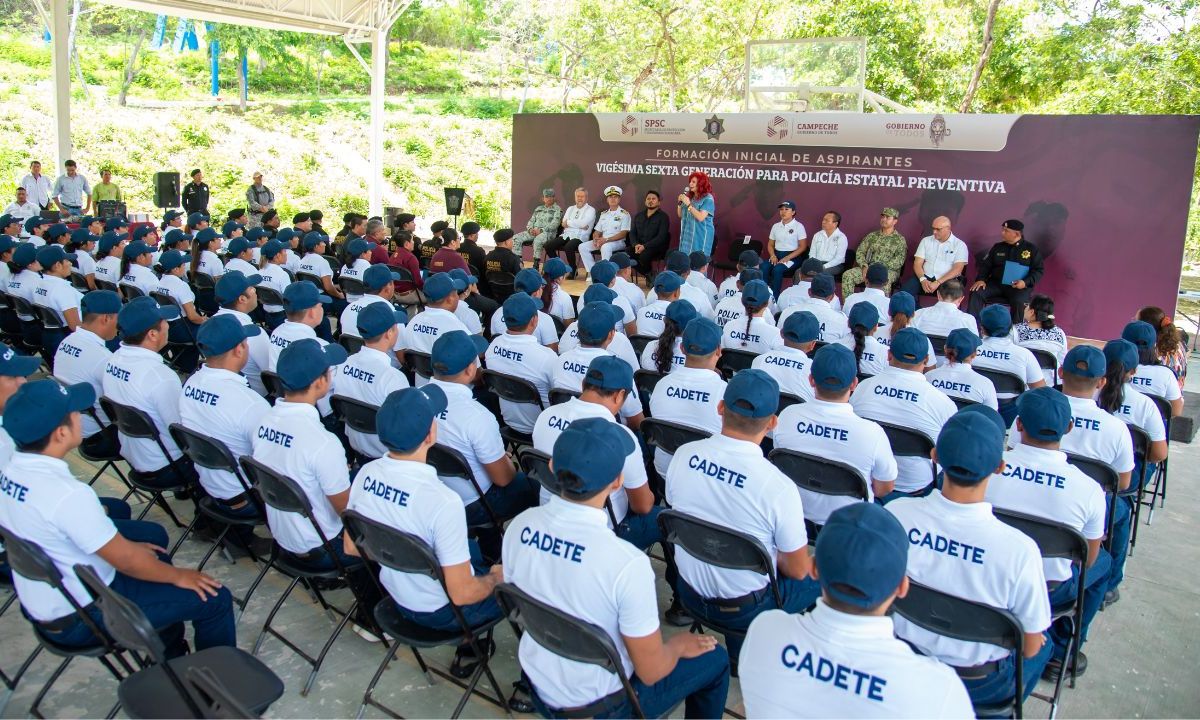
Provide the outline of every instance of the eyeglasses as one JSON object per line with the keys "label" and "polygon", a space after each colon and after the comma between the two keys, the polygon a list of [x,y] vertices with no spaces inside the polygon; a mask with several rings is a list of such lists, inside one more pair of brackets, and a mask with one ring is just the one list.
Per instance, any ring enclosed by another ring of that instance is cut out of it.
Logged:
{"label": "eyeglasses", "polygon": [[931,228],[935,231],[938,231],[949,230],[951,226],[934,226]]}

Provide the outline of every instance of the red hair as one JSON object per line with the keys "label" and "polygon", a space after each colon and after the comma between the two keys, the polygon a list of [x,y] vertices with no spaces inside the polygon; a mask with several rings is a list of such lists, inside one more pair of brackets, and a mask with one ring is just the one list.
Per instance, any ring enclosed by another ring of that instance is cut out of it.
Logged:
{"label": "red hair", "polygon": [[688,178],[689,186],[692,179],[696,180],[697,189],[694,195],[689,189],[688,196],[694,198],[701,197],[712,194],[712,187],[708,176],[703,172],[697,171],[690,174]]}

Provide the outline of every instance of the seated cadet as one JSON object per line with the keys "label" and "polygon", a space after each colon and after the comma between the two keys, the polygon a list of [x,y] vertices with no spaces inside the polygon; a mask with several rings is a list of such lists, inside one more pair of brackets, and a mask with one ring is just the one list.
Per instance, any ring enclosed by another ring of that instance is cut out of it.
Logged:
{"label": "seated cadet", "polygon": [[[332,301],[329,296],[322,294],[310,281],[298,281],[287,286],[283,295],[287,320],[277,327],[271,334],[267,369],[278,374],[280,369],[280,356],[285,349],[295,342],[302,339],[315,339],[323,346],[329,344],[327,340],[318,336],[318,329],[321,324],[327,322],[324,312],[324,306]],[[320,398],[317,406],[325,423],[335,423],[327,395]]]}
{"label": "seated cadet", "polygon": [[[1101,486],[1069,462],[1059,443],[1072,429],[1071,405],[1063,394],[1051,388],[1041,388],[1024,393],[1019,400],[1016,428],[1021,442],[1004,454],[1004,469],[989,480],[985,498],[994,508],[1014,511],[1067,525],[1080,532],[1088,543],[1085,599],[1083,604],[1081,643],[1086,641],[1089,626],[1101,606],[1108,584],[1112,556],[1100,546],[1105,537],[1106,499]],[[1066,558],[1043,559],[1044,574],[1050,587],[1051,606],[1071,604],[1077,598],[1079,569]],[[1057,680],[1072,633],[1072,623],[1065,621],[1051,625],[1049,634],[1053,649],[1045,674],[1048,680]],[[1086,670],[1087,658],[1080,648],[1077,672]]]}
{"label": "seated cadet", "polygon": [[[1123,491],[1129,488],[1135,463],[1131,436],[1122,422],[1099,407],[1094,400],[1097,390],[1103,387],[1107,366],[1104,354],[1093,346],[1079,345],[1068,351],[1060,371],[1063,383],[1062,391],[1070,402],[1074,428],[1061,440],[1061,449],[1065,452],[1109,464],[1119,475],[1118,490]],[[1106,606],[1119,600],[1118,588],[1123,579],[1123,571],[1130,535],[1131,503],[1118,501],[1115,505],[1115,517],[1110,545],[1113,562],[1105,599]]]}
{"label": "seated cadet", "polygon": [[[214,317],[229,315],[235,317],[243,326],[254,325],[251,315],[258,307],[258,299],[255,287],[263,281],[263,277],[257,273],[244,274],[235,269],[222,275],[216,284],[214,296],[220,308]],[[241,371],[252,390],[264,397],[267,393],[261,378],[261,372],[269,367],[270,351],[270,337],[265,333],[259,333],[247,338],[249,353],[246,364]]]}
{"label": "seated cadet", "polygon": [[[30,243],[22,243],[13,250],[11,265],[12,272],[5,290],[9,296],[21,298],[33,305],[36,291],[41,282],[40,267],[36,260],[38,249]],[[16,312],[21,328],[20,332],[26,344],[41,347],[42,326],[40,319],[31,314]]]}
{"label": "seated cadet", "polygon": [[658,337],[663,333],[665,312],[668,306],[680,298],[681,287],[685,284],[684,280],[677,274],[668,270],[660,273],[654,278],[653,287],[655,294],[655,299],[644,304],[638,312],[634,334],[653,337]]}
{"label": "seated cadet", "polygon": [[[387,448],[386,454],[363,466],[351,487],[347,509],[420,539],[430,547],[442,568],[449,598],[437,580],[422,574],[401,572],[381,567],[378,577],[401,615],[423,627],[447,631],[460,629],[450,603],[458,607],[469,626],[476,626],[501,616],[501,610],[491,593],[502,578],[502,567],[493,564],[489,572],[474,541],[469,541],[465,515],[456,493],[440,481],[433,467],[426,462],[428,449],[438,441],[436,417],[447,409],[447,399],[439,386],[431,384],[421,389],[405,388],[388,395],[377,415],[378,441]],[[468,677],[474,669],[474,655],[469,645],[459,646],[450,670],[457,677]],[[345,553],[358,556],[358,550],[349,536],[343,536]]]}
{"label": "seated cadet", "polygon": [[687,301],[675,300],[668,305],[664,314],[664,324],[662,332],[655,342],[649,342],[643,350],[639,362],[641,369],[666,374],[684,365],[687,359],[681,347],[683,331],[692,320],[700,317],[693,305]]}
{"label": "seated cadet", "polygon": [[150,297],[139,297],[129,301],[119,312],[117,321],[122,337],[121,345],[108,361],[102,383],[104,396],[119,404],[139,409],[147,413],[158,430],[159,438],[174,462],[170,464],[154,439],[136,438],[118,432],[122,455],[132,468],[143,475],[142,482],[163,487],[179,485],[194,477],[194,470],[169,433],[169,425],[180,421],[179,405],[182,389],[180,378],[165,362],[160,353],[167,343],[167,320],[178,316],[180,310],[173,306],[160,306]]}
{"label": "seated cadet", "polygon": [[[904,291],[898,291],[889,298],[888,309],[886,319],[890,321],[881,325],[874,336],[878,341],[886,347],[890,347],[892,337],[910,324],[916,310],[916,301],[912,295]],[[935,352],[931,342],[928,342],[926,363],[922,371],[928,371],[936,366]]]}
{"label": "seated cadet", "polygon": [[952,398],[957,397],[983,404],[993,409],[998,409],[998,403],[994,386],[991,380],[974,371],[971,366],[981,344],[981,339],[971,330],[963,328],[956,328],[949,333],[944,344],[944,356],[946,363],[926,374],[926,378],[934,387],[939,389]]}
{"label": "seated cadet", "polygon": [[[973,366],[977,368],[1010,372],[1022,378],[1028,390],[1045,386],[1045,379],[1037,360],[1029,350],[1015,343],[1011,336],[1012,324],[1008,310],[1001,305],[990,305],[980,313],[980,325],[984,333],[983,339]],[[998,409],[1005,422],[1011,425],[1016,415],[1015,394],[997,392]]]}
{"label": "seated cadet", "polygon": [[[789,288],[781,293],[778,300],[778,310],[785,310],[794,305],[809,302],[811,297],[809,292],[813,278],[820,274],[824,273],[824,262],[811,258],[805,260],[795,278],[795,283]],[[841,300],[835,295],[830,299],[829,303],[835,310],[842,311]]]}
{"label": "seated cadet", "polygon": [[[61,573],[67,590],[102,628],[104,624],[91,596],[72,569],[75,564],[88,564],[105,584],[140,608],[161,635],[169,659],[188,653],[182,622],[192,622],[196,650],[220,646],[237,646],[231,594],[216,580],[196,570],[172,567],[162,549],[169,542],[164,529],[152,523],[121,521],[122,534],[106,514],[93,489],[73,476],[65,458],[81,444],[80,412],[96,403],[95,392],[87,382],[65,387],[49,379],[24,384],[5,404],[6,428],[18,450],[0,475],[0,525],[44,550]],[[97,641],[66,599],[48,585],[29,580],[14,572],[12,578],[24,612],[52,641],[69,646],[84,646]]]}
{"label": "seated cadet", "polygon": [[[585,306],[578,319],[572,326],[578,334],[580,346],[560,355],[553,382],[553,387],[580,392],[591,361],[600,356],[615,355],[629,365],[631,374],[637,364],[636,356],[632,363],[625,357],[609,349],[615,337],[625,337],[616,333],[613,328],[619,317],[619,310],[607,303],[595,302]],[[619,412],[620,418],[632,429],[637,429],[643,418],[641,402],[634,390],[626,396]],[[632,346],[627,350],[632,356]]]}
{"label": "seated cadet", "polygon": [[478,284],[479,278],[460,268],[453,268],[447,272],[455,282],[456,291],[459,293],[460,301],[455,313],[467,327],[469,334],[482,335],[484,322],[488,323],[500,305],[495,301],[483,295],[479,289]]}
{"label": "seated cadet", "polygon": [[[754,280],[763,280],[762,273],[756,269],[746,269],[736,276],[736,291],[731,295],[720,300],[714,308],[716,322],[723,328],[730,322],[734,322],[743,317],[745,313],[742,301],[742,293],[745,285]],[[770,311],[770,304],[767,311],[762,318],[774,326],[776,322],[774,317]]]}
{"label": "seated cadet", "polygon": [[[777,584],[784,611],[800,613],[811,606],[820,593],[816,582],[809,577],[810,566],[802,500],[794,483],[762,456],[760,445],[767,433],[776,427],[779,390],[774,380],[763,371],[749,369],[738,372],[729,382],[718,410],[722,418],[722,434],[681,446],[675,454],[666,477],[666,500],[674,510],[754,536],[778,565]],[[680,576],[676,589],[684,608],[695,618],[743,631],[758,613],[777,607],[766,576],[747,570],[729,570],[702,563],[677,546],[675,556]],[[727,634],[725,643],[736,658],[743,638]]]}
{"label": "seated cadet", "polygon": [[26,383],[28,378],[40,370],[41,361],[36,357],[19,354],[6,344],[0,343],[0,471],[9,462],[15,450],[14,442],[5,429],[2,414],[7,402],[17,390]]}
{"label": "seated cadet", "polygon": [[571,270],[561,258],[551,257],[546,260],[541,272],[543,279],[546,284],[542,298],[543,310],[549,314],[557,317],[565,323],[570,324],[576,315],[572,300],[565,288],[561,286],[561,281]]}
{"label": "seated cadet", "polygon": [[825,273],[820,273],[812,278],[808,289],[809,299],[796,303],[780,314],[780,322],[784,322],[790,314],[802,310],[812,312],[817,318],[820,330],[819,341],[828,343],[850,334],[847,319],[833,303],[836,298],[833,277]]}
{"label": "seated cadet", "polygon": [[[542,291],[545,281],[539,273],[531,268],[526,268],[516,273],[514,281],[514,292],[521,292],[527,294],[536,301],[538,319],[535,329],[535,336],[541,345],[558,353],[559,336],[553,318],[542,309]],[[490,324],[490,333],[493,338],[504,335],[507,329],[503,313],[493,313]]]}
{"label": "seated cadet", "polygon": [[[368,304],[356,317],[356,334],[364,338],[364,345],[342,364],[333,379],[333,393],[366,403],[378,409],[392,392],[410,387],[404,374],[392,365],[393,349],[407,315],[402,311],[397,311],[388,301]],[[376,459],[384,456],[387,451],[375,434],[366,434],[351,428],[347,423],[345,430],[351,448],[362,457]]]}
{"label": "seated cadet", "polygon": [[[103,379],[112,353],[105,344],[117,336],[117,315],[122,306],[120,298],[114,291],[100,290],[86,293],[81,301],[82,321],[78,328],[61,342],[55,356],[54,377],[65,384],[89,383],[99,398],[103,393]],[[81,416],[83,437],[80,450],[94,457],[115,457],[120,450],[117,438],[117,427],[96,402],[91,412],[84,412]]]}
{"label": "seated cadet", "polygon": [[749,269],[758,270],[761,263],[761,257],[752,250],[743,250],[738,256],[736,273],[724,279],[718,288],[715,300],[717,305],[722,300],[740,293],[737,283],[741,273]]}
{"label": "seated cadet", "polygon": [[[320,278],[322,284],[319,288],[323,293],[331,297],[330,313],[335,316],[339,316],[346,305],[345,294],[333,283],[333,270],[324,255],[328,244],[328,237],[318,231],[310,231],[303,236],[303,246],[305,253],[301,259],[297,272],[312,275]],[[317,328],[318,335],[332,343],[333,339],[328,321],[326,319],[321,326]]]}
{"label": "seated cadet", "polygon": [[[507,453],[495,416],[472,397],[472,388],[480,371],[478,357],[487,348],[483,337],[450,330],[439,335],[431,353],[434,378],[430,383],[440,388],[447,398],[447,408],[438,414],[438,443],[463,455],[487,504],[498,519],[508,519],[537,503],[538,483],[524,473],[517,471]],[[466,511],[467,523],[472,526],[482,526],[490,520],[480,496],[469,481],[455,477],[442,477],[442,481],[458,494]],[[494,562],[499,553],[499,528],[488,528],[486,533],[481,532],[480,543],[485,558]]]}
{"label": "seated cadet", "polygon": [[52,310],[67,327],[58,329],[43,329],[41,343],[43,355],[51,365],[58,345],[66,335],[74,331],[80,324],[80,302],[82,295],[70,282],[72,263],[77,254],[64,252],[62,246],[51,244],[38,250],[37,261],[42,268],[42,278],[34,294],[33,304]]}
{"label": "seated cadet", "polygon": [[[371,267],[370,256],[375,245],[360,238],[353,238],[345,244],[345,263],[339,272],[339,277],[362,281],[363,273]],[[363,297],[359,294],[347,294],[346,298],[348,303],[354,303]]]}
{"label": "seated cadet", "polygon": [[[263,333],[257,325],[244,325],[232,314],[213,318],[200,329],[197,341],[206,363],[188,379],[182,390],[179,412],[181,424],[191,430],[203,433],[224,444],[235,459],[251,454],[253,441],[264,417],[272,408],[264,398],[252,390],[241,373],[251,355],[247,340]],[[230,472],[197,466],[200,484],[221,510],[240,517],[258,517],[260,510],[236,476]],[[243,545],[248,544],[258,558],[270,555],[270,541],[255,536],[246,528],[235,526],[233,531]]]}
{"label": "seated cadet", "polygon": [[[349,302],[339,319],[338,328],[340,334],[359,337],[357,317],[361,311],[373,304],[383,304],[391,307],[396,294],[395,282],[400,276],[392,270],[390,266],[383,264],[374,264],[367,267],[362,273],[360,280],[363,284],[366,293]],[[401,328],[395,339],[393,347],[385,351],[392,366],[398,369],[401,367],[403,354],[402,329],[408,318],[406,312]]]}
{"label": "seated cadet", "polygon": [[[515,292],[506,299],[496,317],[500,317],[507,329],[505,333],[496,335],[487,349],[486,356],[488,368],[508,376],[523,379],[533,384],[544,407],[550,407],[548,395],[558,363],[558,356],[553,350],[539,343],[536,334],[542,320],[537,301],[523,292]],[[499,403],[504,422],[509,428],[524,433],[531,433],[540,410],[538,406],[526,403],[513,403],[501,397]]]}
{"label": "seated cadet", "polygon": [[[780,415],[774,438],[775,448],[794,450],[811,456],[840,462],[854,467],[866,482],[867,501],[884,497],[892,492],[897,474],[897,466],[887,436],[877,423],[857,416],[849,401],[857,382],[857,365],[851,352],[840,345],[829,345],[818,350],[813,358],[809,380],[815,395],[811,400],[788,407]],[[810,533],[825,523],[834,511],[857,501],[849,497],[822,494],[799,488]]]}
{"label": "seated cadet", "polygon": [[[617,650],[645,715],[659,718],[683,699],[686,718],[715,718],[721,716],[728,693],[728,656],[712,636],[679,632],[664,643],[659,626],[654,572],[644,552],[618,538],[608,528],[604,502],[621,487],[623,469],[630,467],[625,459],[638,453],[637,444],[630,434],[605,417],[584,418],[573,421],[554,443],[551,466],[564,490],[560,496],[552,497],[547,504],[526,511],[513,520],[506,532],[503,549],[504,579],[539,600],[604,630]],[[547,718],[570,711],[572,717],[618,718],[630,716],[632,712],[617,676],[598,666],[580,664],[544,648],[527,632],[520,640],[518,655],[523,673],[532,683],[534,704]],[[609,362],[614,371],[627,372],[625,368]]]}
{"label": "seated cadet", "polygon": [[707,276],[710,259],[708,255],[701,251],[690,252],[689,257],[691,271],[687,277],[687,283],[703,291],[709,298],[712,305],[716,305],[717,286]]}
{"label": "seated cadet", "polygon": [[[894,337],[888,355],[889,367],[884,371],[860,383],[850,400],[856,414],[864,418],[915,430],[934,441],[946,421],[955,414],[957,407],[944,393],[927,382],[922,373],[927,358],[929,341],[919,329],[909,327],[902,330]],[[898,474],[893,492],[879,500],[885,504],[898,497],[926,495],[932,488],[934,481],[931,465],[924,457],[897,457]]]}
{"label": "seated cadet", "polygon": [[1183,407],[1183,399],[1178,381],[1171,369],[1162,363],[1156,350],[1157,332],[1152,324],[1138,320],[1126,325],[1122,332],[1122,338],[1134,344],[1139,354],[1139,363],[1131,384],[1138,391],[1148,395],[1164,398],[1171,405],[1171,417],[1181,415]]}
{"label": "seated cadet", "polygon": [[[622,311],[621,330],[628,335],[639,334],[638,326],[639,316],[626,298],[613,289],[618,268],[615,264],[607,260],[602,260],[593,265],[589,272],[590,283],[612,290],[613,296],[611,303]],[[577,302],[576,309],[578,313],[586,303],[588,295],[586,289]]]}
{"label": "seated cadet", "polygon": [[864,375],[874,376],[887,369],[887,348],[874,336],[879,328],[879,317],[877,309],[873,303],[860,303],[847,314],[847,323],[850,329],[850,334],[838,338],[835,343],[852,351],[857,363],[858,372]]}
{"label": "seated cadet", "polygon": [[123,252],[119,285],[124,286],[133,286],[147,296],[158,288],[159,279],[152,269],[154,263],[153,249],[141,242],[133,242],[126,246]]}
{"label": "seated cadet", "polygon": [[[950,419],[937,438],[936,456],[944,471],[943,487],[922,498],[899,498],[886,507],[904,526],[910,544],[907,577],[927,587],[1013,613],[1023,629],[1024,696],[1032,693],[1052,651],[1043,633],[1050,625],[1050,605],[1040,552],[1034,540],[997,519],[985,499],[991,475],[1004,471],[1004,438],[1000,426],[980,412],[963,412]],[[955,668],[975,705],[992,705],[1013,698],[1015,665],[1012,654],[992,644],[961,641],[920,628],[897,616],[895,620],[896,637],[911,644],[914,648]]]}
{"label": "seated cadet", "polygon": [[180,309],[180,316],[169,323],[168,339],[173,343],[177,343],[174,356],[175,365],[185,374],[194,371],[199,360],[199,354],[191,345],[194,341],[198,330],[208,318],[196,309],[196,294],[184,278],[184,274],[187,257],[179,251],[168,251],[163,254],[159,264],[162,269],[162,275],[155,288],[155,292],[168,295]]}
{"label": "seated cadet", "polygon": [[632,269],[636,263],[625,251],[618,251],[609,259],[619,268],[612,288],[628,301],[636,314],[646,303],[646,295],[639,285],[632,280]]}
{"label": "seated cadet", "polygon": [[750,626],[740,657],[741,683],[747,717],[844,718],[973,718],[975,714],[964,685],[951,668],[915,652],[909,645],[896,638],[889,610],[896,599],[905,597],[910,585],[905,574],[909,545],[902,526],[884,509],[872,503],[855,503],[832,512],[815,544],[813,576],[819,578],[822,594],[812,612],[798,616],[774,609],[760,614]]}
{"label": "seated cadet", "polygon": [[946,281],[937,287],[936,291],[938,302],[929,307],[917,309],[910,324],[929,335],[945,337],[953,330],[959,328],[977,332],[978,326],[973,316],[958,309],[964,301],[964,289],[962,279],[956,278]]}
{"label": "seated cadet", "polygon": [[[685,354],[685,363],[658,382],[649,400],[650,414],[653,418],[708,432],[713,435],[720,434],[722,424],[717,406],[725,394],[726,383],[716,368],[721,352],[720,346],[721,332],[716,323],[699,316],[688,323],[683,331],[681,348]],[[654,468],[661,477],[665,477],[672,458],[671,454],[657,447],[654,452]]]}
{"label": "seated cadet", "polygon": [[769,315],[770,291],[766,283],[761,280],[753,280],[743,286],[741,298],[744,317],[739,317],[736,322],[728,322],[723,330],[722,343],[723,348],[759,354],[780,348],[784,344],[779,330],[773,322],[766,321],[765,316]]}
{"label": "seated cadet", "polygon": [[[1135,457],[1134,479],[1141,477],[1143,485],[1148,484],[1155,471],[1158,463],[1167,458],[1168,448],[1166,428],[1161,414],[1147,395],[1132,390],[1132,381],[1137,369],[1139,357],[1136,346],[1126,340],[1114,340],[1107,343],[1104,348],[1106,363],[1105,382],[1096,394],[1097,406],[1145,433],[1150,441],[1148,457]],[[1123,496],[1121,500],[1130,501],[1129,496]],[[1145,462],[1144,475],[1141,466]]]}
{"label": "seated cadet", "polygon": [[753,360],[751,367],[765,372],[776,380],[781,392],[809,401],[814,398],[812,386],[808,381],[811,360],[809,353],[813,352],[819,331],[818,322],[812,312],[800,311],[790,315],[781,325],[780,329],[783,346],[761,354]]}
{"label": "seated cadet", "polygon": [[860,302],[869,302],[877,308],[880,318],[888,317],[889,301],[887,294],[888,267],[882,263],[873,263],[867,268],[865,280],[865,287],[863,291],[853,293],[846,297],[842,311],[848,317],[853,307]]}
{"label": "seated cadet", "polygon": [[[441,334],[456,330],[470,334],[467,328],[455,314],[459,301],[454,281],[447,273],[438,273],[430,276],[425,282],[424,290],[427,300],[425,310],[413,316],[402,331],[401,344],[405,351],[414,351],[430,355],[435,342]],[[418,374],[415,379],[416,387],[421,387],[428,381]]]}
{"label": "seated cadet", "polygon": [[[665,270],[673,272],[685,281],[680,287],[680,298],[687,300],[693,304],[700,315],[710,319],[714,319],[712,297],[708,295],[702,290],[686,281],[691,273],[690,257],[685,253],[677,250],[669,253],[666,258]],[[657,301],[657,293],[652,288],[647,297],[647,302]]]}
{"label": "seated cadet", "polygon": [[257,269],[253,262],[254,251],[253,244],[245,237],[238,237],[231,240],[228,245],[228,259],[225,268],[225,272],[239,271],[246,275],[255,274]]}
{"label": "seated cadet", "polygon": [[[281,296],[292,280],[286,268],[286,254],[283,244],[276,240],[268,240],[261,248],[262,263],[260,273],[263,278],[260,284],[274,290]],[[280,305],[264,304],[263,309],[268,330],[272,332],[286,320],[285,308]]]}

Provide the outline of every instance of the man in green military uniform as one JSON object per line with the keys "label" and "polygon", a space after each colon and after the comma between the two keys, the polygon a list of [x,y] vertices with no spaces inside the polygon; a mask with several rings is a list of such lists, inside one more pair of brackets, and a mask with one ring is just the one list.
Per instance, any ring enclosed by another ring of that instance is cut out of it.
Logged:
{"label": "man in green military uniform", "polygon": [[855,292],[856,285],[864,281],[867,267],[873,263],[882,263],[888,267],[887,289],[897,280],[903,268],[907,254],[907,244],[905,238],[895,229],[898,222],[899,212],[894,208],[883,208],[880,217],[880,229],[869,233],[860,243],[855,252],[855,266],[845,270],[842,280],[844,298]]}
{"label": "man in green military uniform", "polygon": [[535,209],[528,223],[525,231],[514,236],[513,240],[514,250],[519,257],[524,244],[533,242],[533,251],[534,267],[538,266],[543,253],[544,244],[555,237],[562,219],[563,210],[556,202],[556,194],[554,188],[547,188],[542,190],[542,205]]}
{"label": "man in green military uniform", "polygon": [[1039,248],[1023,238],[1023,222],[1017,219],[1010,219],[1002,223],[1001,238],[978,263],[976,281],[970,288],[969,312],[978,318],[987,301],[998,298],[1008,304],[1014,325],[1023,321],[1025,308],[1029,301],[1033,287],[1043,274],[1043,259]]}

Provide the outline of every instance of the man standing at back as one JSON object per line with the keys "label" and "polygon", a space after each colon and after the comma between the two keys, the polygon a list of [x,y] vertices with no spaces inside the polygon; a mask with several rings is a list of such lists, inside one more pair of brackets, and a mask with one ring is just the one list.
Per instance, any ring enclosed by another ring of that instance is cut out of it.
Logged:
{"label": "man standing at back", "polygon": [[65,216],[78,217],[88,212],[91,206],[91,188],[86,178],[77,172],[77,166],[74,160],[68,160],[64,163],[65,173],[57,179],[51,192],[51,196]]}
{"label": "man standing at back", "polygon": [[190,174],[191,182],[186,185],[182,192],[181,202],[184,209],[188,214],[199,213],[209,215],[208,209],[209,197],[209,187],[203,180],[203,175],[201,169],[193,169]]}
{"label": "man standing at back", "polygon": [[41,173],[41,163],[33,160],[30,164],[30,173],[23,177],[19,185],[27,191],[28,200],[40,207],[39,215],[44,211],[49,209],[52,198],[52,183],[50,179]]}

